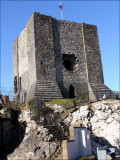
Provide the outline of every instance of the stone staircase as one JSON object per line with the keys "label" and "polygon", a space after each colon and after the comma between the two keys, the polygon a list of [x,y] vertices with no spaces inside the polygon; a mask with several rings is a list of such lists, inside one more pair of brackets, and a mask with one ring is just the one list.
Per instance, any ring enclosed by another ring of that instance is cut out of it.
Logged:
{"label": "stone staircase", "polygon": [[[71,112],[72,114],[75,110],[75,108],[71,108],[67,110],[65,111],[67,112],[61,113],[61,115],[59,119],[56,119],[55,123],[58,125],[59,124],[63,121],[65,120],[63,119],[66,119]],[[69,124],[68,123],[68,125],[69,125]]]}
{"label": "stone staircase", "polygon": [[34,97],[35,97],[40,101],[50,101],[54,99],[61,99],[63,98],[58,85],[56,81],[46,81],[40,82],[42,81],[36,81],[35,83],[31,85],[30,89],[28,90],[26,98],[26,102],[33,98]]}
{"label": "stone staircase", "polygon": [[26,103],[31,100],[33,99],[35,90],[35,83],[33,83],[30,88],[27,92],[26,98],[25,102],[26,100]]}
{"label": "stone staircase", "polygon": [[49,134],[52,134],[53,135],[53,139],[52,140],[57,142],[58,143],[59,142],[58,146],[56,150],[49,158],[51,160],[62,160],[63,159],[62,150],[62,146],[61,145],[63,140],[68,140],[69,139],[69,135],[67,134],[65,133],[67,132],[62,131],[60,127],[59,126],[51,125],[45,125],[46,128],[49,129]]}
{"label": "stone staircase", "polygon": [[36,84],[34,96],[37,98],[39,99],[37,100],[44,101],[50,101],[54,99],[61,99],[63,98],[58,85],[56,81],[48,81],[40,82],[42,81],[37,81]]}
{"label": "stone staircase", "polygon": [[[45,127],[49,129],[49,133],[54,135],[53,140],[55,140],[59,141],[60,144],[59,145],[57,149],[53,154],[52,156],[51,154],[50,160],[61,160],[63,159],[62,146],[62,141],[64,140],[68,140],[70,139],[69,135],[68,131],[69,132],[69,126],[68,128],[67,132],[66,129],[64,128],[65,129],[63,132],[60,127],[56,126],[59,124],[63,121],[65,123],[63,120],[68,117],[69,114],[74,112],[75,110],[75,108],[69,108],[65,113],[61,114],[61,118],[59,119],[54,120],[57,122],[55,124],[57,125],[45,125]],[[69,124],[68,122],[68,127],[69,125]],[[86,103],[81,103],[84,104]]]}
{"label": "stone staircase", "polygon": [[102,84],[98,84],[90,83],[91,88],[94,94],[95,95],[97,100],[100,100],[104,98],[114,98],[114,94],[106,85]]}
{"label": "stone staircase", "polygon": [[57,150],[54,155],[49,159],[53,160],[63,160],[63,155],[62,146],[60,144]]}
{"label": "stone staircase", "polygon": [[69,136],[68,135],[63,132],[65,131],[61,131],[63,130],[58,126],[52,125],[48,125],[44,126],[48,129],[49,129],[49,134],[53,134],[53,140],[56,141],[56,140],[60,142],[63,140],[65,140],[69,139]]}
{"label": "stone staircase", "polygon": [[62,146],[61,145],[63,140],[69,140],[69,134],[67,129],[67,132],[65,128],[64,127],[65,131],[64,129],[63,131],[59,125],[69,114],[70,113],[71,113],[76,109],[74,108],[69,108],[67,111],[60,115],[62,116],[60,118],[55,120],[55,125],[48,125],[46,124],[45,126],[48,130],[49,128],[49,133],[52,134],[53,134],[53,140],[55,141],[59,141],[59,144],[57,150],[51,155],[50,160],[62,160],[63,158],[62,150]]}
{"label": "stone staircase", "polygon": [[[67,112],[61,113],[61,114],[60,118],[56,119],[55,121],[55,125],[49,125],[45,124],[45,126],[48,130],[49,128],[49,133],[54,135],[53,140],[55,140],[59,141],[60,144],[59,145],[56,151],[51,155],[50,160],[61,160],[63,159],[62,146],[62,141],[64,140],[68,140],[70,139],[69,134],[69,122],[68,122],[65,120],[68,116],[69,114],[74,112],[77,109],[74,107],[72,108],[67,108],[69,109],[65,111]],[[63,127],[64,125],[64,130],[63,132],[59,126],[59,124],[62,122],[64,123]],[[81,102],[81,105],[85,105],[89,102]],[[67,129],[65,128],[68,127]]]}

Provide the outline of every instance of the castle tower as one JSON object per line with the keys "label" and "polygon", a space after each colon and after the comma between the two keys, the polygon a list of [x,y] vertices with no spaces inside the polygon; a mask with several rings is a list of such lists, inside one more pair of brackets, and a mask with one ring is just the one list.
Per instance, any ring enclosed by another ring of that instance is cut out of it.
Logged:
{"label": "castle tower", "polygon": [[101,98],[105,95],[107,91],[112,95],[112,93],[108,87],[104,85],[103,74],[99,44],[97,31],[97,27],[93,25],[89,25],[84,23],[80,24],[73,22],[57,20],[49,16],[42,15],[36,12],[34,12],[31,17],[28,21],[26,26],[24,29],[14,42],[13,45],[13,67],[14,89],[14,97],[20,97],[21,102],[27,101],[34,97],[36,97],[40,100],[46,101],[54,99],[65,98],[70,98],[79,97],[83,95],[87,96],[92,100],[96,100],[98,97]]}

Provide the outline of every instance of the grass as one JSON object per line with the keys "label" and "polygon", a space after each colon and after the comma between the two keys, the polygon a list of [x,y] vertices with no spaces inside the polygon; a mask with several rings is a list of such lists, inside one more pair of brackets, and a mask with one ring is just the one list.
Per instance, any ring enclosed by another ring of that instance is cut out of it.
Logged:
{"label": "grass", "polygon": [[77,160],[88,160],[88,158],[86,157],[82,157]]}
{"label": "grass", "polygon": [[73,107],[74,106],[74,102],[72,101],[75,99],[57,99],[47,102],[45,102],[45,104],[49,104],[54,105],[55,104],[63,106],[63,108]]}
{"label": "grass", "polygon": [[63,106],[64,109],[67,109],[68,108],[77,106],[81,104],[81,102],[82,102],[87,98],[85,96],[81,96],[81,97],[77,99],[72,99],[74,98],[70,99],[56,99],[48,102],[44,102],[45,104],[49,104],[54,105],[55,104]]}

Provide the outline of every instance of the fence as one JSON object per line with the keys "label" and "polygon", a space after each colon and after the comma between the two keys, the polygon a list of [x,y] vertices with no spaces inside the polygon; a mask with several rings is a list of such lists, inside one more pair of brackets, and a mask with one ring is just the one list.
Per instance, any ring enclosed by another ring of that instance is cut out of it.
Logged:
{"label": "fence", "polygon": [[42,102],[41,102],[37,100],[39,99],[35,98],[29,102],[30,112],[30,117],[34,119],[38,124],[41,124],[42,112]]}
{"label": "fence", "polygon": [[9,100],[12,101],[14,96],[14,91],[0,91],[0,94],[4,96],[9,96]]}

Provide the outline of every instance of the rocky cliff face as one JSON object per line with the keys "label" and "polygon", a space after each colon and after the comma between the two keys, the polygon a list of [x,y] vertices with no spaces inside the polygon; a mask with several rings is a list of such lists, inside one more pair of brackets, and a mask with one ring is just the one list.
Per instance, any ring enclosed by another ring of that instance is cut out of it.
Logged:
{"label": "rocky cliff face", "polygon": [[50,157],[55,150],[57,146],[56,142],[51,142],[51,140],[53,137],[53,135],[49,133],[47,128],[44,128],[44,126],[40,126],[36,124],[34,120],[30,120],[30,113],[27,109],[26,111],[22,111],[19,118],[19,121],[25,121],[27,122],[26,133],[24,138],[22,142],[19,147],[14,150],[14,153],[13,153],[8,156],[8,160],[26,160],[24,159],[28,160],[32,159],[33,160],[46,158]]}
{"label": "rocky cliff face", "polygon": [[[94,103],[82,106],[77,106],[78,108],[77,110],[71,113],[70,113],[68,117],[64,119],[63,124],[64,122],[67,126],[79,124],[86,127],[90,130],[91,130],[92,135],[91,136],[92,148],[93,154],[96,154],[96,148],[99,146],[104,146],[106,145],[111,146],[115,146],[116,150],[116,154],[120,154],[119,151],[120,140],[119,135],[120,113],[120,101],[118,100],[103,100],[105,101],[101,101]],[[28,160],[32,159],[33,160],[46,158],[50,158],[53,152],[54,153],[56,149],[58,144],[53,140],[53,136],[45,126],[36,124],[35,121],[30,119],[30,114],[29,110],[26,110],[22,111],[19,117],[19,121],[22,125],[22,122],[26,121],[27,123],[26,129],[25,136],[21,137],[20,127],[13,127],[9,133],[7,130],[8,136],[8,141],[4,142],[6,143],[10,142],[11,145],[15,142],[13,141],[19,140],[19,144],[21,141],[21,145],[17,144],[15,148],[12,148],[13,153],[9,152],[10,153],[8,156],[8,160],[21,160],[25,159]],[[66,112],[63,108],[62,106],[56,105],[49,105],[48,103],[48,107],[53,109],[55,114],[60,116]],[[8,145],[9,150],[12,146]],[[51,114],[51,118],[53,116],[52,112]],[[14,131],[16,131],[16,135],[15,136]],[[7,129],[8,127],[10,125],[7,125]],[[23,141],[22,139],[24,137]]]}
{"label": "rocky cliff face", "polygon": [[23,123],[16,122],[13,120],[9,118],[4,118],[0,117],[0,159],[1,157],[5,157],[9,154],[13,152],[15,148],[17,148],[23,139],[25,134],[25,124]]}

